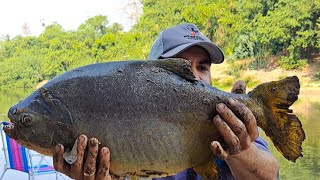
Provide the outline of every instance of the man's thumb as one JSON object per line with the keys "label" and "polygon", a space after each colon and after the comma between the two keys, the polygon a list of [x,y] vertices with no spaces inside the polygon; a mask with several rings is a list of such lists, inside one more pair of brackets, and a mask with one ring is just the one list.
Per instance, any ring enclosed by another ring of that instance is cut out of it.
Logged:
{"label": "man's thumb", "polygon": [[246,92],[246,86],[244,81],[240,80],[236,81],[232,88],[231,93],[238,94],[245,94]]}

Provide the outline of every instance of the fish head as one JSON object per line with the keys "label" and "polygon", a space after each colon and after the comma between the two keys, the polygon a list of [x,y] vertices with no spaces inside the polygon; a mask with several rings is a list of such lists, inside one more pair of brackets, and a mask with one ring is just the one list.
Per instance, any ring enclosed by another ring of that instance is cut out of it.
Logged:
{"label": "fish head", "polygon": [[55,145],[59,143],[64,144],[68,143],[69,144],[74,142],[74,139],[70,140],[70,142],[65,142],[67,138],[73,137],[72,127],[70,114],[65,107],[59,100],[48,94],[44,94],[43,89],[42,89],[36,91],[28,97],[17,104],[11,107],[8,112],[8,116],[11,122],[7,125],[4,128],[5,133],[11,138],[15,139],[18,143],[28,148],[47,155],[53,155]]}

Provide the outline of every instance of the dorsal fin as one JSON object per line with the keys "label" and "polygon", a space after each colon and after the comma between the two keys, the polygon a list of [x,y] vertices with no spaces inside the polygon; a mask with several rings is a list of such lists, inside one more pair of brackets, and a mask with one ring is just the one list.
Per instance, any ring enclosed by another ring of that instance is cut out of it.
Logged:
{"label": "dorsal fin", "polygon": [[167,70],[189,81],[194,82],[196,81],[195,77],[192,72],[191,69],[191,65],[190,61],[185,59],[179,58],[170,58],[168,59],[161,59],[154,61],[152,61],[158,65],[158,66]]}

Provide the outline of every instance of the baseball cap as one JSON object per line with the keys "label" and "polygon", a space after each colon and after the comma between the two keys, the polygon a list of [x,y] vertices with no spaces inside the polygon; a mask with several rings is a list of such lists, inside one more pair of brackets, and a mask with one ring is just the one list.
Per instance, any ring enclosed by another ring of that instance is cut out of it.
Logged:
{"label": "baseball cap", "polygon": [[204,48],[208,52],[211,62],[217,64],[224,62],[224,57],[223,53],[220,48],[211,42],[210,39],[203,35],[194,24],[190,23],[186,23],[169,28],[162,31],[159,36],[155,41],[152,46],[149,55],[149,60],[153,60],[161,58],[159,57],[166,58],[172,57],[188,48],[196,45]]}

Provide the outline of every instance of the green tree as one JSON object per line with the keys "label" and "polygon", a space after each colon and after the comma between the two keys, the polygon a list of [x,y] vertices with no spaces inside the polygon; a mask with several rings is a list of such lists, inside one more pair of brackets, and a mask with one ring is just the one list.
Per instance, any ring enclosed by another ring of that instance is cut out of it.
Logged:
{"label": "green tree", "polygon": [[135,17],[138,21],[129,31],[125,32],[120,24],[110,24],[106,16],[99,15],[89,18],[74,31],[66,31],[57,23],[45,27],[44,32],[37,37],[29,36],[24,37],[18,36],[13,38],[6,36],[0,37],[0,89],[8,89],[14,87],[32,88],[40,81],[52,78],[68,70],[87,64],[120,60],[147,59],[150,48],[155,39],[163,29],[179,24],[189,22],[196,24],[202,32],[223,49],[227,60],[241,58],[254,57],[258,59],[261,55],[276,54],[284,56],[279,62],[283,68],[296,68],[306,63],[305,59],[310,59],[309,55],[320,53],[320,0],[314,0],[196,0],[164,0],[160,1],[154,0],[141,0],[143,7],[143,14]]}
{"label": "green tree", "polygon": [[273,52],[275,54],[280,52],[284,50],[288,50],[294,61],[303,57],[303,52],[310,48],[318,47],[319,37],[317,34],[318,28],[317,30],[316,20],[319,18],[320,12],[319,0],[302,0],[298,1],[284,0],[279,0],[275,5],[274,9],[268,11],[267,16],[259,16],[257,19],[257,32],[258,34],[257,43]]}

